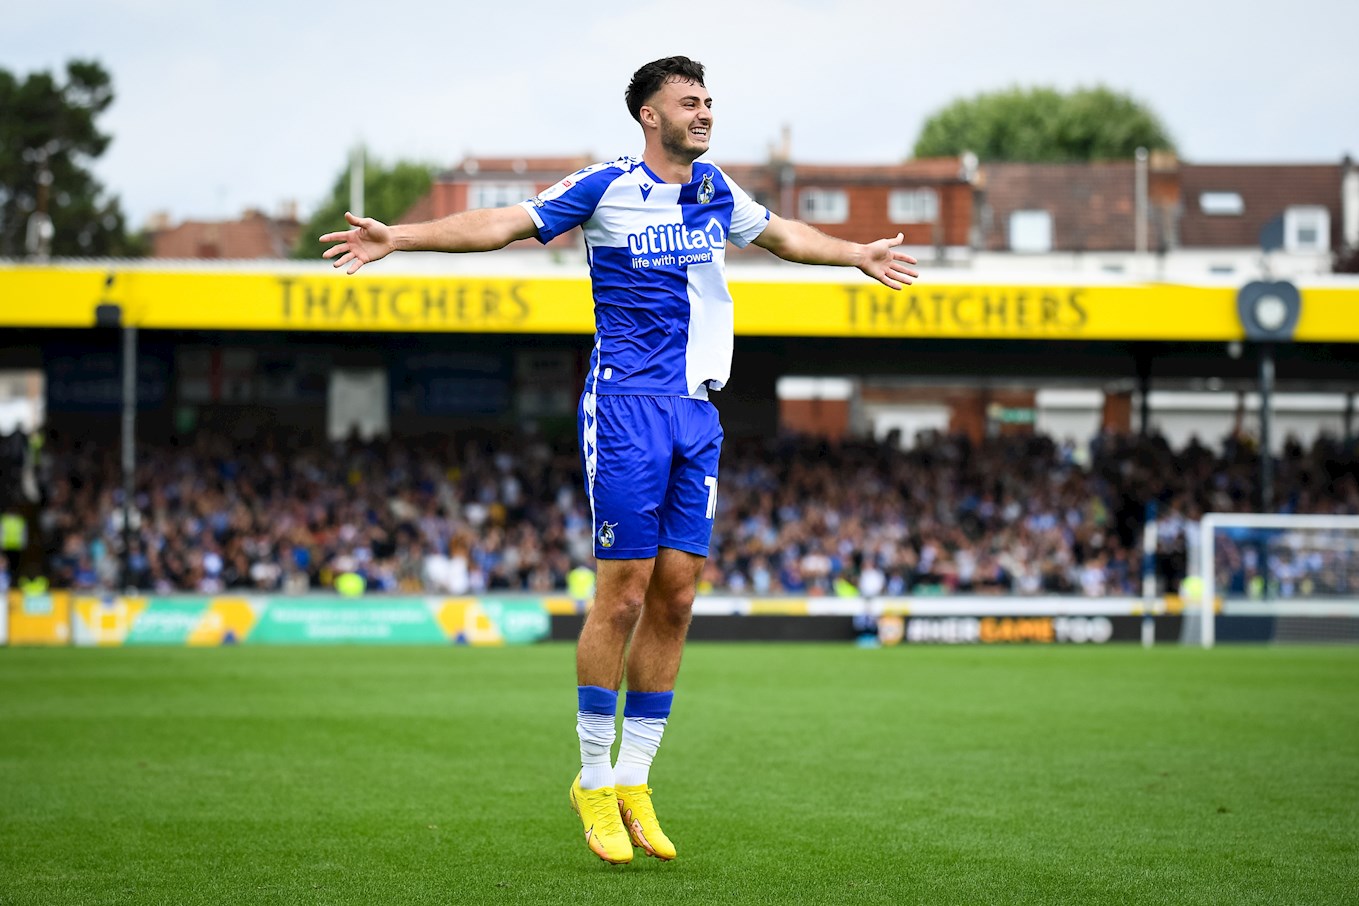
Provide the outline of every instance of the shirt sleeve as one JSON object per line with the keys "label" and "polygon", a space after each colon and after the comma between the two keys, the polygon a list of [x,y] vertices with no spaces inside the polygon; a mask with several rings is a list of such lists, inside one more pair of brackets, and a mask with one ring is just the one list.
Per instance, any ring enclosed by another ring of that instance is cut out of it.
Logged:
{"label": "shirt sleeve", "polygon": [[733,197],[733,208],[730,227],[729,238],[737,247],[744,248],[761,234],[769,222],[770,212],[762,205],[756,202],[725,173],[719,170]]}
{"label": "shirt sleeve", "polygon": [[[578,171],[520,204],[527,211],[537,227],[539,241],[544,244],[575,227],[584,223],[592,217],[602,195],[618,171],[609,164],[598,164]],[[610,169],[615,170],[611,177]]]}

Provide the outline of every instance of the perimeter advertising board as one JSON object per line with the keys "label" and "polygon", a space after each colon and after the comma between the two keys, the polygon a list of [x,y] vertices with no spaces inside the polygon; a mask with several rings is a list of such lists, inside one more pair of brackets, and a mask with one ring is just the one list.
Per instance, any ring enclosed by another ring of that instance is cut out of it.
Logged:
{"label": "perimeter advertising board", "polygon": [[323,597],[275,597],[187,596],[164,597],[90,596],[60,592],[37,597],[11,593],[7,609],[11,645],[149,646],[217,646],[235,644],[461,644],[478,646],[531,643],[546,638],[549,630],[548,606],[558,606],[551,598],[424,598],[374,597],[351,600]]}
{"label": "perimeter advertising board", "polygon": [[[879,637],[883,644],[1010,645],[1015,644],[1095,644],[1140,641],[1142,618],[1129,616],[1032,616],[1010,617],[988,616],[908,617],[885,615],[878,620]],[[1179,617],[1158,617],[1158,631],[1163,637],[1179,639]]]}

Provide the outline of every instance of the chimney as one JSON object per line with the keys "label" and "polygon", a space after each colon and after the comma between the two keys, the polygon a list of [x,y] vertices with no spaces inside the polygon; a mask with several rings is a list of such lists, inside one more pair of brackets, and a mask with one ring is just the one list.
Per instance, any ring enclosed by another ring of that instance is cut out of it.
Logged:
{"label": "chimney", "polygon": [[1359,167],[1350,156],[1346,154],[1342,166],[1343,170],[1341,192],[1342,228],[1342,239],[1344,247],[1348,250],[1359,249]]}
{"label": "chimney", "polygon": [[1150,168],[1153,173],[1164,173],[1177,171],[1179,164],[1177,156],[1173,151],[1163,149],[1157,149],[1150,152]]}

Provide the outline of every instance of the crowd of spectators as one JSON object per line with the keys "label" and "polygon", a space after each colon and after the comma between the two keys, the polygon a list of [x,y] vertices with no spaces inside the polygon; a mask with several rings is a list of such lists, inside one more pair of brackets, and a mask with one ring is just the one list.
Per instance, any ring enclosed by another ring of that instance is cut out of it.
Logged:
{"label": "crowd of spectators", "polygon": [[[1150,500],[1156,503],[1162,589],[1174,589],[1185,571],[1185,534],[1203,512],[1258,510],[1258,458],[1250,443],[1229,440],[1219,452],[1194,443],[1177,452],[1162,439],[1104,434],[1081,446],[1031,434],[990,438],[977,445],[960,436],[925,437],[910,451],[870,440],[834,444],[792,437],[728,443],[723,458],[712,554],[702,576],[703,590],[742,594],[831,594],[844,582],[871,596],[932,593],[1136,594],[1140,587],[1140,536]],[[370,590],[417,593],[546,592],[563,589],[569,569],[591,558],[591,520],[575,446],[529,435],[465,434],[455,436],[318,443],[280,433],[242,444],[211,436],[141,449],[130,526],[135,585],[158,592],[280,591],[294,593],[331,588],[339,573],[360,573]],[[115,588],[121,566],[123,519],[120,466],[107,445],[53,438],[44,453],[40,536],[50,552],[49,577],[55,587]],[[1291,441],[1275,469],[1276,504],[1282,512],[1359,513],[1359,469],[1354,450],[1324,437],[1308,450]]]}
{"label": "crowd of spectators", "polygon": [[[331,587],[340,573],[362,574],[369,590],[460,594],[490,590],[549,591],[560,587],[573,561],[589,554],[590,515],[580,490],[575,458],[529,438],[420,439],[318,443],[276,433],[244,446],[213,437],[140,451],[131,527],[131,567],[136,585],[161,592],[247,590],[301,592]],[[100,444],[54,444],[45,464],[51,490],[40,528],[54,554],[53,583],[76,588],[107,586],[117,580],[123,531],[121,479],[118,464]]]}
{"label": "crowd of spectators", "polygon": [[[1159,535],[1156,564],[1162,589],[1174,590],[1187,569],[1187,533],[1204,512],[1258,510],[1258,456],[1249,444],[1232,441],[1217,455],[1197,443],[1175,452],[1162,439],[1102,434],[1085,449],[1040,436],[1020,435],[971,444],[965,437],[938,437],[905,453],[876,443],[829,446],[795,442],[734,448],[724,461],[721,486],[728,505],[719,507],[715,552],[706,575],[716,587],[757,592],[829,592],[837,575],[849,575],[864,594],[976,593],[1137,594],[1141,583],[1141,532],[1153,500]],[[1287,512],[1359,512],[1356,458],[1333,441],[1321,440],[1309,452],[1292,442],[1277,465],[1280,510]]]}

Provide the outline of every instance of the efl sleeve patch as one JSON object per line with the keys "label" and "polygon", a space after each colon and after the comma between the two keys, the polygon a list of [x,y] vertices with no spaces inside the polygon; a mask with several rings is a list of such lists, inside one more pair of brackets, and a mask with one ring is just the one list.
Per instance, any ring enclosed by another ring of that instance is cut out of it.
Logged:
{"label": "efl sleeve patch", "polygon": [[592,216],[606,188],[619,173],[615,171],[610,175],[607,165],[593,165],[563,179],[523,203],[538,227],[538,240],[544,243],[588,221]]}

